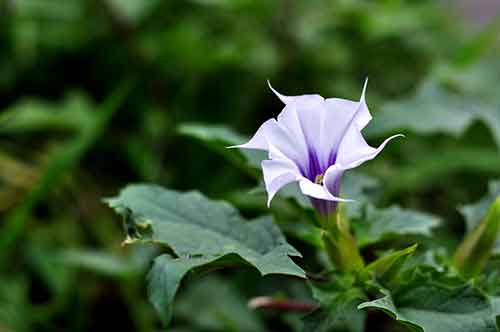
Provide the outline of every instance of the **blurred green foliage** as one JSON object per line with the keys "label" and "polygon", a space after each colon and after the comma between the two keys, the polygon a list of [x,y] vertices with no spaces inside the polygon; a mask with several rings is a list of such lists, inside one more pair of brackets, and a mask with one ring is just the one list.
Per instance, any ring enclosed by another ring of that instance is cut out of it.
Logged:
{"label": "blurred green foliage", "polygon": [[[406,140],[388,147],[381,157],[361,170],[379,180],[380,193],[368,196],[382,206],[395,204],[432,213],[445,220],[438,234],[450,247],[461,239],[466,226],[456,208],[477,200],[487,192],[488,179],[500,175],[500,97],[497,84],[500,73],[499,19],[476,32],[466,26],[452,6],[428,0],[323,0],[301,1],[232,0],[148,1],[120,0],[0,0],[0,331],[98,331],[111,328],[123,331],[160,331],[161,325],[147,301],[144,281],[145,263],[159,252],[155,246],[121,247],[122,231],[116,217],[99,201],[102,196],[112,196],[127,182],[151,181],[181,190],[198,189],[211,197],[228,199],[250,218],[265,210],[265,197],[257,189],[258,171],[244,167],[244,161],[259,158],[222,149],[220,143],[236,144],[254,131],[262,121],[277,114],[282,104],[267,90],[266,78],[283,94],[318,93],[357,100],[365,77],[370,77],[367,98],[375,119],[366,132],[375,145],[386,133],[405,132]],[[223,272],[179,293],[172,331],[259,331],[298,330],[298,316],[246,310],[246,301],[253,296],[272,293],[311,299],[304,286],[277,276],[260,280],[254,270]],[[296,224],[281,221],[302,218],[285,198],[272,204],[279,223],[305,257],[300,266],[313,272],[320,260],[310,248],[316,237]],[[424,218],[428,227],[410,234],[426,232],[437,223],[434,216],[412,214],[404,218]],[[394,207],[392,214],[411,213]],[[465,211],[469,223],[475,223],[472,215]],[[372,206],[371,214],[385,214]]]}

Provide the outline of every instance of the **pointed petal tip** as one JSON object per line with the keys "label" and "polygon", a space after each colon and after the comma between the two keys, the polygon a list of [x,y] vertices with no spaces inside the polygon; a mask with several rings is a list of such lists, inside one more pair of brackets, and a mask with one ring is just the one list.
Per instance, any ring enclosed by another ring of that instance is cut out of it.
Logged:
{"label": "pointed petal tip", "polygon": [[293,100],[293,97],[288,96],[280,94],[278,91],[273,88],[270,82],[270,80],[267,80],[268,87],[272,90],[272,91],[285,105]]}
{"label": "pointed petal tip", "polygon": [[360,101],[363,101],[365,98],[366,92],[368,81],[368,77],[366,77],[365,80],[362,91],[362,95],[361,96]]}

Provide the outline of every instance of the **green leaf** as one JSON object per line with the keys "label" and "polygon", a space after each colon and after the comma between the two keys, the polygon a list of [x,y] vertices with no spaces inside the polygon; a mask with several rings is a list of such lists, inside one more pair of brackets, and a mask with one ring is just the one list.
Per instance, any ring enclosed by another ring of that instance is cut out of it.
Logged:
{"label": "green leaf", "polygon": [[383,209],[378,209],[368,204],[365,211],[364,217],[357,221],[352,223],[359,246],[363,247],[402,235],[413,235],[430,236],[433,228],[437,227],[442,222],[438,217],[425,213],[402,208],[395,206]]}
{"label": "green leaf", "polygon": [[470,232],[467,235],[455,252],[454,261],[459,271],[468,276],[476,276],[483,268],[491,255],[496,242],[498,241],[498,236],[500,229],[500,196],[498,196],[488,209],[488,210],[480,223]]}
{"label": "green leaf", "polygon": [[434,79],[430,79],[421,86],[413,97],[386,104],[377,116],[377,122],[368,128],[366,134],[373,136],[379,136],[404,129],[408,129],[420,134],[446,133],[455,136],[461,136],[474,121],[479,120],[490,128],[498,146],[500,147],[500,109],[497,102],[473,96],[465,96],[448,91]]}
{"label": "green leaf", "polygon": [[474,203],[463,206],[459,208],[460,213],[464,216],[466,223],[467,231],[471,231],[481,220],[485,215],[487,211],[490,206],[500,194],[500,180],[496,180],[490,182],[488,186],[488,193],[482,198],[478,201]]}
{"label": "green leaf", "polygon": [[99,107],[89,124],[82,124],[82,130],[76,137],[69,142],[65,144],[55,157],[48,163],[45,170],[31,190],[26,196],[23,202],[5,217],[0,233],[0,261],[7,257],[10,250],[14,248],[13,244],[21,234],[26,223],[33,210],[37,204],[55,185],[61,178],[65,174],[70,170],[77,165],[87,151],[96,141],[106,128],[113,115],[117,110],[127,95],[132,86],[131,81],[125,81],[119,85],[114,90]]}
{"label": "green leaf", "polygon": [[154,261],[153,266],[147,276],[148,282],[148,296],[150,301],[153,305],[164,323],[167,324],[171,319],[173,308],[173,300],[183,278],[190,270],[198,266],[205,265],[217,259],[212,257],[184,258],[172,258],[166,254],[158,256]]}
{"label": "green leaf", "polygon": [[[266,330],[261,319],[256,311],[249,308],[247,303],[248,301],[234,285],[228,280],[214,275],[202,278],[199,282],[188,286],[176,304],[175,311],[176,316],[193,322],[196,326],[205,331],[236,331],[257,332]],[[215,297],[218,301],[212,301]],[[192,314],[196,311],[196,315]]]}
{"label": "green leaf", "polygon": [[23,99],[12,106],[3,111],[0,117],[0,133],[26,133],[46,130],[59,131],[70,131],[79,132],[86,125],[92,123],[92,113],[90,110],[94,107],[89,99],[84,95],[76,93],[72,93],[67,95],[62,102],[54,103],[32,98]]}
{"label": "green leaf", "polygon": [[403,265],[406,261],[415,251],[418,245],[414,244],[413,246],[400,250],[390,253],[379,258],[371,263],[365,267],[365,272],[373,273],[375,277],[379,280],[391,282],[397,274]]}
{"label": "green leaf", "polygon": [[361,289],[357,288],[354,284],[354,279],[348,275],[340,276],[337,280],[323,284],[319,283],[315,284],[311,284],[314,298],[319,301],[320,307],[311,313],[304,317],[304,332],[326,332],[334,330],[353,332],[364,332],[364,324],[365,314],[357,309],[357,305],[367,298]]}
{"label": "green leaf", "polygon": [[266,153],[262,151],[234,149],[227,149],[231,146],[242,144],[248,141],[248,138],[241,135],[229,128],[222,126],[204,124],[190,123],[185,123],[178,126],[177,130],[179,134],[191,137],[198,140],[221,155],[241,169],[255,177],[259,177],[260,162],[266,157]]}
{"label": "green leaf", "polygon": [[21,332],[30,331],[30,323],[31,319],[30,312],[30,305],[27,301],[29,297],[28,292],[28,285],[25,280],[0,277],[0,331],[11,332]]}
{"label": "green leaf", "polygon": [[123,278],[139,275],[142,270],[138,264],[127,259],[110,253],[94,250],[73,249],[69,249],[61,252],[58,257],[62,263],[68,265],[86,269],[97,272],[104,275],[112,277],[125,277]]}
{"label": "green leaf", "polygon": [[[496,198],[500,196],[500,180],[490,181],[488,188],[488,193],[482,198],[478,201],[472,204],[465,205],[459,208],[460,213],[464,216],[466,222],[466,226],[467,232],[471,232],[480,222],[485,215],[490,205],[494,202]],[[493,252],[495,254],[500,254],[500,239],[497,239]]]}
{"label": "green leaf", "polygon": [[141,21],[145,17],[152,12],[153,9],[158,5],[159,1],[157,0],[144,1],[124,0],[110,0],[109,5],[116,11],[115,15],[119,15],[120,18],[124,20],[126,24],[137,23]]}
{"label": "green leaf", "polygon": [[397,196],[397,194],[402,192],[407,193],[430,188],[436,184],[436,179],[440,179],[445,177],[452,173],[465,172],[479,172],[489,174],[498,174],[500,170],[497,166],[500,162],[500,155],[497,149],[489,148],[481,148],[460,146],[456,147],[448,147],[440,148],[427,149],[425,154],[420,156],[409,165],[399,168],[397,172],[397,176],[391,176],[384,178],[384,194],[388,196]]}
{"label": "green leaf", "polygon": [[450,287],[430,282],[425,284],[417,283],[397,296],[392,295],[387,289],[382,292],[384,296],[378,299],[359,304],[358,309],[364,309],[368,308],[382,310],[401,323],[415,327],[418,331],[429,332],[497,332],[496,323],[493,317],[492,309],[487,297],[469,284],[456,287]]}
{"label": "green leaf", "polygon": [[[106,200],[108,204],[124,217],[127,234],[126,243],[143,242],[151,242],[161,244],[169,248],[178,258],[173,260],[164,255],[156,260],[149,279],[155,286],[150,288],[150,299],[166,322],[171,316],[169,304],[183,275],[193,268],[213,263],[215,267],[246,263],[255,267],[262,275],[279,273],[305,278],[304,271],[297,266],[289,256],[300,256],[299,252],[289,245],[280,231],[273,223],[271,217],[262,217],[247,223],[230,204],[225,202],[209,200],[198,192],[182,193],[152,185],[130,185],[121,191],[118,197]],[[167,274],[161,278],[162,271]],[[176,271],[166,273],[170,270]]]}

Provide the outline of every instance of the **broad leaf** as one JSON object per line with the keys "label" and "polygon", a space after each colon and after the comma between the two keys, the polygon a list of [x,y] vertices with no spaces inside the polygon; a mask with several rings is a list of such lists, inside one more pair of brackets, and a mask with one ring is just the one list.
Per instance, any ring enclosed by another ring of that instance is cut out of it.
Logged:
{"label": "broad leaf", "polygon": [[368,204],[365,211],[364,217],[353,223],[353,225],[358,243],[362,247],[386,240],[396,236],[407,235],[417,235],[430,236],[433,228],[437,227],[441,222],[439,218],[429,214],[401,208],[397,206],[393,206],[385,209],[378,209]]}
{"label": "broad leaf", "polygon": [[304,317],[304,332],[325,332],[332,331],[363,332],[365,314],[357,309],[357,305],[361,303],[366,297],[362,290],[356,287],[354,284],[355,279],[347,275],[343,276],[339,275],[337,279],[332,282],[326,283],[311,284],[314,298],[319,301],[320,307],[308,315]]}
{"label": "broad leaf", "polygon": [[465,96],[448,91],[434,79],[430,79],[423,84],[412,98],[397,101],[386,104],[381,112],[377,114],[377,121],[374,125],[367,128],[367,135],[378,136],[404,129],[409,129],[420,134],[445,133],[456,136],[461,136],[474,121],[479,120],[490,128],[498,146],[500,146],[500,106],[493,100],[471,96]]}
{"label": "broad leaf", "polygon": [[383,292],[384,296],[378,299],[360,304],[358,309],[364,309],[368,308],[382,310],[400,322],[412,326],[422,332],[497,332],[496,323],[493,317],[492,309],[487,297],[470,285],[465,285],[457,287],[449,287],[434,283],[427,284],[415,284],[413,288],[407,290],[398,296],[393,296],[387,291]]}
{"label": "broad leaf", "polygon": [[289,245],[280,231],[273,223],[271,217],[263,217],[247,223],[232,206],[225,202],[209,200],[198,192],[182,193],[152,185],[130,185],[120,192],[118,197],[107,200],[108,205],[124,216],[127,233],[126,243],[143,242],[154,242],[168,247],[177,258],[172,259],[167,256],[160,256],[156,261],[149,278],[151,286],[150,299],[166,322],[170,317],[170,302],[184,274],[196,267],[213,263],[211,268],[244,263],[252,265],[263,275],[277,273],[304,277],[304,271],[297,266],[289,256],[300,256],[299,252]]}

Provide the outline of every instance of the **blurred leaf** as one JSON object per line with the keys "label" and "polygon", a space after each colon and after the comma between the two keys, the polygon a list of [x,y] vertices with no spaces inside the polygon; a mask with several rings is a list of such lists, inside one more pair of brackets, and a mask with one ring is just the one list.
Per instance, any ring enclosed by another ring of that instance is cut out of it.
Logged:
{"label": "blurred leaf", "polygon": [[[240,331],[257,332],[266,330],[258,314],[254,311],[248,308],[247,301],[234,285],[227,280],[219,277],[212,276],[204,278],[198,282],[189,286],[179,299],[176,305],[175,315],[191,321],[197,326],[205,330],[220,331]],[[193,316],[193,312],[198,313]],[[216,297],[217,301],[213,301]]]}
{"label": "blurred leaf", "polygon": [[28,194],[23,202],[7,216],[0,231],[0,262],[6,257],[9,251],[13,249],[13,244],[21,234],[26,222],[36,205],[67,171],[79,163],[84,154],[102,132],[105,128],[114,113],[123,101],[131,86],[128,81],[119,86],[101,106],[100,111],[96,113],[91,125],[86,126],[79,135],[64,146],[56,157],[52,159],[41,176],[37,183]]}
{"label": "blurred leaf", "polygon": [[435,80],[428,80],[421,85],[414,96],[410,98],[387,103],[377,115],[377,121],[366,130],[367,135],[380,136],[390,133],[407,129],[419,134],[446,133],[455,136],[461,136],[474,121],[480,120],[490,129],[499,147],[500,147],[500,106],[498,101],[489,101],[482,98],[461,95],[447,90]]}
{"label": "blurred leaf", "polygon": [[120,18],[129,21],[134,24],[139,22],[147,16],[158,5],[159,1],[157,0],[142,1],[128,0],[104,0],[109,2],[109,3],[117,13],[115,14],[120,16]]}
{"label": "blurred leaf", "polygon": [[72,93],[67,95],[63,101],[56,103],[52,103],[37,99],[26,99],[18,101],[16,104],[3,111],[0,117],[0,133],[17,134],[21,134],[42,131],[71,131],[78,132],[93,122],[92,111],[93,106],[89,99],[84,95],[77,93]]}
{"label": "blurred leaf", "polygon": [[30,305],[26,302],[28,290],[26,283],[19,279],[7,278],[2,277],[0,280],[0,331],[5,332],[25,332],[30,331],[30,318],[29,311]]}
{"label": "blurred leaf", "polygon": [[41,51],[47,48],[73,49],[77,48],[86,42],[96,31],[97,24],[90,27],[84,23],[95,20],[87,15],[85,9],[86,5],[85,1],[67,1],[57,4],[49,0],[16,0],[12,2],[11,10],[13,18],[10,31],[14,46],[16,59],[25,64],[31,63],[42,53]]}
{"label": "blurred leaf", "polygon": [[257,177],[259,173],[254,169],[260,169],[260,163],[266,156],[265,152],[260,151],[236,149],[227,149],[231,146],[245,143],[248,139],[241,135],[226,127],[203,124],[186,123],[178,126],[178,132],[182,135],[188,136],[198,140],[222,155],[229,161],[233,162],[237,166],[254,176]]}
{"label": "blurred leaf", "polygon": [[382,291],[383,297],[360,304],[358,309],[375,309],[384,311],[393,318],[405,325],[410,325],[423,332],[493,332],[497,331],[491,307],[487,297],[470,285],[465,285],[457,287],[450,287],[436,283],[425,284],[417,283],[396,297],[386,290]]}
{"label": "blurred leaf", "polygon": [[152,242],[162,244],[171,249],[179,258],[170,258],[164,255],[157,258],[149,278],[150,282],[150,298],[164,321],[168,322],[171,316],[170,303],[183,276],[194,267],[204,266],[210,263],[223,267],[228,264],[242,265],[241,259],[257,268],[263,275],[275,273],[304,277],[304,273],[288,256],[301,256],[298,252],[286,242],[284,237],[269,217],[263,217],[247,223],[229,203],[208,200],[198,192],[181,193],[152,185],[131,185],[122,190],[118,197],[107,200],[108,205],[124,217],[127,234],[126,243],[143,242]]}
{"label": "blurred leaf", "polygon": [[427,236],[431,235],[431,230],[439,225],[441,221],[438,217],[425,213],[401,208],[397,206],[393,206],[385,209],[378,209],[368,204],[365,209],[363,218],[352,223],[359,247],[363,247],[400,236],[413,235],[420,235]]}
{"label": "blurred leaf", "polygon": [[500,170],[496,165],[500,164],[500,155],[496,149],[486,148],[450,147],[438,148],[428,149],[422,154],[418,154],[418,158],[414,160],[406,166],[398,168],[397,175],[392,174],[384,178],[384,195],[392,197],[402,192],[407,193],[419,190],[427,189],[435,184],[437,179],[444,177],[453,172],[466,171],[477,173],[498,174]]}
{"label": "blurred leaf", "polygon": [[129,277],[139,275],[141,271],[140,266],[135,265],[133,262],[122,257],[108,253],[95,250],[81,249],[69,249],[61,252],[58,257],[61,263],[71,266],[82,268],[97,272],[101,274],[113,277]]}

